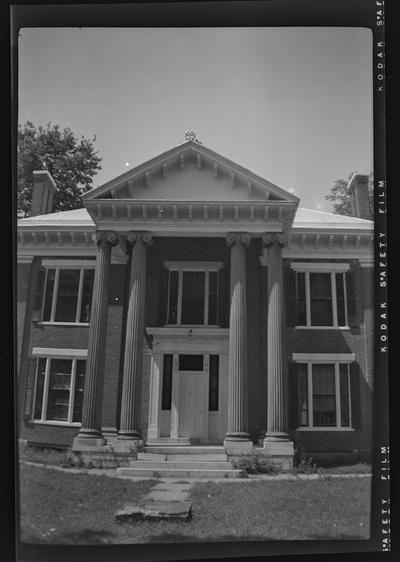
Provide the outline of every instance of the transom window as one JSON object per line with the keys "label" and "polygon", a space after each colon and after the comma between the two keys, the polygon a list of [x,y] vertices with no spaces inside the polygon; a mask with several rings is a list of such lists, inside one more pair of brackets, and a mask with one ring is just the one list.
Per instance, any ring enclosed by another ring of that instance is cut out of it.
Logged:
{"label": "transom window", "polygon": [[312,263],[294,263],[290,266],[296,271],[291,278],[291,285],[288,289],[295,299],[296,311],[296,326],[312,326],[323,327],[328,326],[343,327],[348,325],[346,272],[349,268],[348,264]]}
{"label": "transom window", "polygon": [[33,419],[37,421],[46,421],[64,423],[80,423],[82,412],[86,359],[74,357],[37,357],[35,377]]}
{"label": "transom window", "polygon": [[169,280],[167,321],[170,325],[217,325],[218,320],[219,271],[223,264],[219,262],[165,262],[169,272]]}
{"label": "transom window", "polygon": [[297,424],[299,428],[319,428],[350,429],[352,425],[352,414],[350,372],[350,362],[329,362],[305,361],[296,363],[297,378]]}
{"label": "transom window", "polygon": [[95,263],[88,265],[87,262],[71,261],[71,264],[52,267],[44,262],[46,269],[44,292],[44,296],[42,306],[42,320],[46,322],[54,322],[81,323],[85,324],[89,323],[92,297]]}

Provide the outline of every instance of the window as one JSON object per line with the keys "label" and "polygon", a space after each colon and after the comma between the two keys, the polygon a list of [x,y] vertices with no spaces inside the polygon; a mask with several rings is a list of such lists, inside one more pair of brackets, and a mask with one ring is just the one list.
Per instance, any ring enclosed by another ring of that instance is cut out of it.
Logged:
{"label": "window", "polygon": [[37,357],[34,391],[34,400],[33,417],[35,421],[64,423],[80,423],[82,412],[86,359],[82,357],[85,352],[78,349],[78,357],[67,357],[65,352],[74,353],[69,350],[62,350],[62,356],[47,356]]}
{"label": "window", "polygon": [[163,360],[163,372],[162,395],[162,404],[161,406],[162,410],[171,410],[172,394],[172,385],[173,363],[173,354],[165,354]]}
{"label": "window", "polygon": [[303,263],[292,263],[291,267],[295,270],[290,282],[289,293],[292,297],[295,308],[295,325],[311,327],[347,327],[348,321],[346,279],[346,272],[349,268],[349,264],[313,263]]}
{"label": "window", "polygon": [[[296,411],[297,427],[302,428],[352,429],[352,413],[350,375],[350,361],[339,360],[330,362],[316,359],[304,360],[298,359],[295,366],[295,390],[297,413]],[[302,354],[293,354],[298,356]]]}
{"label": "window", "polygon": [[209,411],[219,411],[219,355],[210,355],[209,380]]}
{"label": "window", "polygon": [[219,270],[223,264],[218,262],[167,262],[169,282],[168,300],[167,323],[171,325],[217,325],[218,319]]}
{"label": "window", "polygon": [[94,277],[94,263],[89,266],[85,265],[78,261],[71,261],[71,264],[53,267],[48,266],[54,262],[49,261],[44,263],[46,270],[44,296],[42,306],[42,321],[47,322],[53,322],[89,324]]}

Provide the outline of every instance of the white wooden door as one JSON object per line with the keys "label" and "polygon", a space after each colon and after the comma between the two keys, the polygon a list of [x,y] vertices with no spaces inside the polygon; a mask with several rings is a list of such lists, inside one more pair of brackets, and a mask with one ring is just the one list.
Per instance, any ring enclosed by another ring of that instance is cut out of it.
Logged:
{"label": "white wooden door", "polygon": [[207,400],[207,379],[206,372],[202,371],[179,371],[179,435],[197,440],[207,440],[208,434],[208,425],[207,423],[208,417]]}

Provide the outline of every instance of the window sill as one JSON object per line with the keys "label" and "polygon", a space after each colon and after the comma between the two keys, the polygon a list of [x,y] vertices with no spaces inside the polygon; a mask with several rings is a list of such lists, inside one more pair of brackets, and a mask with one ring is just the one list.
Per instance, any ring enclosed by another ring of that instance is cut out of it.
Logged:
{"label": "window sill", "polygon": [[347,432],[351,432],[355,431],[355,429],[351,427],[299,427],[295,430],[298,431],[303,431],[307,432],[318,431],[318,432],[323,431]]}
{"label": "window sill", "polygon": [[61,326],[82,327],[89,327],[89,323],[78,322],[80,323],[74,322],[61,322],[43,321],[39,321],[41,322],[36,322],[37,325],[50,326]]}
{"label": "window sill", "polygon": [[297,330],[333,330],[348,331],[351,329],[350,326],[295,326],[294,328]]}
{"label": "window sill", "polygon": [[45,420],[31,420],[32,423],[39,425],[57,426],[70,427],[81,427],[81,423],[79,422],[65,422],[61,421]]}

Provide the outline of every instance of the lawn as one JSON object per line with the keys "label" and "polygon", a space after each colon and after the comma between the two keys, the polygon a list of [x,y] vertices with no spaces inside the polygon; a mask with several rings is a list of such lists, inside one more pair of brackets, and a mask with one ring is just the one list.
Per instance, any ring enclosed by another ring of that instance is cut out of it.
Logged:
{"label": "lawn", "polygon": [[214,483],[208,482],[194,484],[191,493],[193,515],[191,521],[134,521],[127,523],[117,523],[114,518],[114,512],[126,503],[140,501],[155,484],[155,480],[138,482],[88,474],[71,474],[50,469],[21,465],[20,474],[21,504],[21,539],[25,542],[59,543],[64,544],[170,542],[228,540],[285,540],[366,539],[369,533],[370,478],[325,478],[309,481],[242,481]]}

